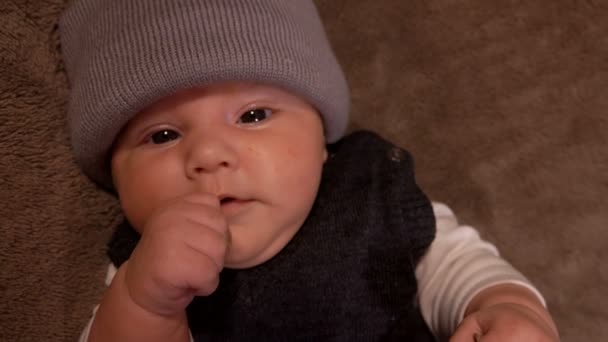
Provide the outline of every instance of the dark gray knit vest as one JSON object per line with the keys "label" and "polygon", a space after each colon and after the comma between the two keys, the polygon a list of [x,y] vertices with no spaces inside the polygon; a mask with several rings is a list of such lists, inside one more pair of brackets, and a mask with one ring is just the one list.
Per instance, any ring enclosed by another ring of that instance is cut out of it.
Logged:
{"label": "dark gray knit vest", "polygon": [[[326,163],[318,196],[309,217],[290,243],[275,257],[263,264],[247,270],[224,270],[221,274],[219,288],[210,297],[196,297],[187,309],[189,324],[195,341],[388,341],[429,342],[433,339],[421,316],[417,303],[416,265],[434,238],[435,224],[431,204],[415,183],[412,160],[408,153],[369,132],[358,132],[344,138],[336,144],[328,146],[330,157]],[[126,223],[119,226],[109,244],[109,256],[117,267],[128,259],[139,238],[135,231]]]}

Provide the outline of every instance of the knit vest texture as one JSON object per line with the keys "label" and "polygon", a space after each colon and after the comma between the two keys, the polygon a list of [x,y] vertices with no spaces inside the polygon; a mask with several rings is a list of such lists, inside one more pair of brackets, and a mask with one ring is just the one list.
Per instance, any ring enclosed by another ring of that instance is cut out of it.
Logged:
{"label": "knit vest texture", "polygon": [[[294,238],[272,259],[255,267],[242,270],[225,269],[221,272],[219,288],[209,297],[196,297],[187,309],[189,325],[195,341],[386,341],[431,342],[433,338],[421,315],[417,302],[416,266],[435,236],[435,220],[430,202],[416,184],[412,159],[408,153],[372,133],[363,131],[352,134],[327,147],[330,155],[324,167],[320,189],[310,214]],[[108,256],[117,267],[127,260],[139,239],[138,233],[125,221],[116,230],[109,244]]]}

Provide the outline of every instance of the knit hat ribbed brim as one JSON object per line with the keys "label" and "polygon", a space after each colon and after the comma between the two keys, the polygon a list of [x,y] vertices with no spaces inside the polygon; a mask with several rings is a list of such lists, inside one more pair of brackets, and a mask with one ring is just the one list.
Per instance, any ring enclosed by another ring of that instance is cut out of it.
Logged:
{"label": "knit hat ribbed brim", "polygon": [[343,135],[348,122],[349,95],[345,77],[331,49],[318,13],[311,0],[76,0],[63,15],[60,22],[60,34],[64,61],[71,86],[68,113],[72,144],[76,159],[86,175],[102,185],[112,187],[109,160],[109,150],[120,131],[137,113],[158,100],[182,89],[193,88],[226,81],[251,81],[277,86],[300,96],[314,105],[323,117],[327,142],[333,142]]}

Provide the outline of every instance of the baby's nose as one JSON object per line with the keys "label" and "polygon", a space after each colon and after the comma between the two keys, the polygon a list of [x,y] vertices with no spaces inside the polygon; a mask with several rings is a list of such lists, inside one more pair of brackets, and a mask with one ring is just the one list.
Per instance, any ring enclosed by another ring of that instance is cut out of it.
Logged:
{"label": "baby's nose", "polygon": [[238,155],[232,144],[221,139],[197,139],[189,144],[186,163],[186,171],[189,177],[196,177],[201,174],[217,172],[220,169],[228,169],[238,167]]}

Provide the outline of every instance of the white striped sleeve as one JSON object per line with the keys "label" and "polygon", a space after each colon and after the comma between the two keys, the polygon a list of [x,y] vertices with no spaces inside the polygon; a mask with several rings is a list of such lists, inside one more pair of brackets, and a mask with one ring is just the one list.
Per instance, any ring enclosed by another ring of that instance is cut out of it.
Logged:
{"label": "white striped sleeve", "polygon": [[477,230],[469,226],[459,225],[455,215],[446,205],[439,203],[432,203],[436,219],[437,231],[436,237],[429,249],[416,268],[416,275],[418,282],[418,292],[421,311],[426,323],[437,338],[442,340],[450,336],[463,318],[466,308],[475,295],[485,289],[498,284],[518,284],[528,289],[537,295],[540,301],[545,304],[544,299],[538,290],[519,272],[515,269],[505,260],[500,257],[498,251],[494,245],[481,239]]}

